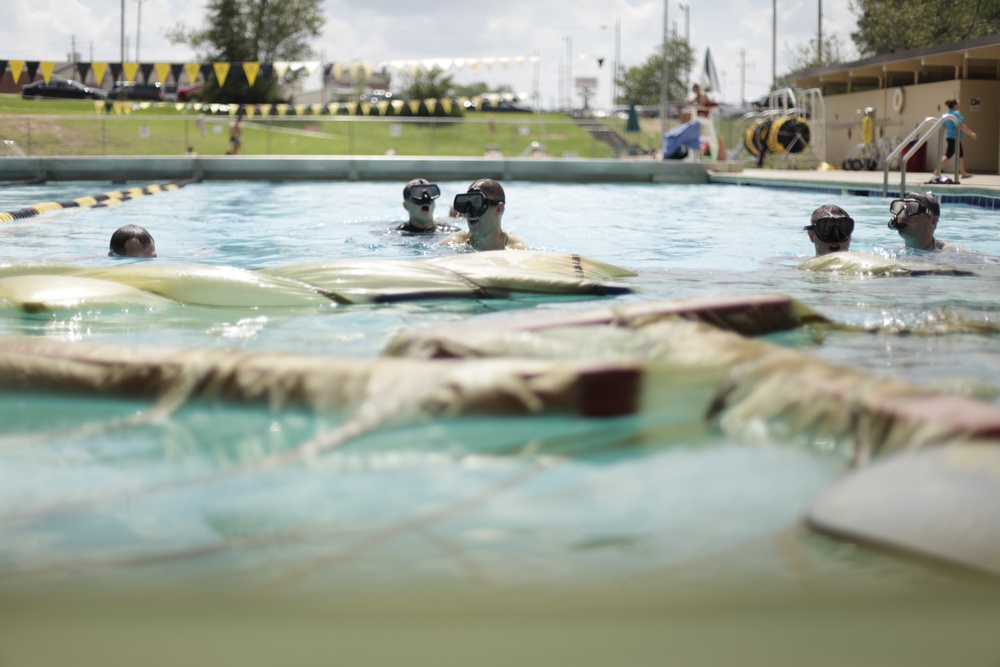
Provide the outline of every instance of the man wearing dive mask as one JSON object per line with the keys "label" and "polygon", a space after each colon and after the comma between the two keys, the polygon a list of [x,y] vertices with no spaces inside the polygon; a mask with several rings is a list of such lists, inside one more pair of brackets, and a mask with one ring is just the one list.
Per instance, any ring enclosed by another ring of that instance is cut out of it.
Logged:
{"label": "man wearing dive mask", "polygon": [[820,256],[833,252],[850,250],[851,236],[854,229],[854,221],[842,208],[832,205],[824,205],[814,211],[810,220],[810,225],[803,228],[808,232],[809,239],[814,243],[816,256]]}
{"label": "man wearing dive mask", "polygon": [[888,224],[888,228],[896,230],[908,248],[927,250],[959,249],[958,247],[935,239],[934,235],[940,214],[940,204],[932,193],[924,193],[910,192],[905,195],[903,199],[895,200],[890,203],[891,218]]}
{"label": "man wearing dive mask", "polygon": [[410,233],[432,233],[438,231],[450,234],[459,231],[458,227],[444,223],[439,223],[434,220],[435,201],[440,195],[440,190],[438,186],[422,178],[416,178],[407,183],[403,190],[403,206],[409,215],[409,220],[395,229],[399,231]]}
{"label": "man wearing dive mask", "polygon": [[505,194],[501,185],[495,180],[486,178],[475,181],[464,194],[456,195],[453,206],[457,214],[465,216],[468,222],[468,230],[455,233],[443,240],[441,244],[460,246],[469,246],[476,250],[529,249],[528,245],[515,236],[504,232],[501,227],[501,221],[505,208]]}

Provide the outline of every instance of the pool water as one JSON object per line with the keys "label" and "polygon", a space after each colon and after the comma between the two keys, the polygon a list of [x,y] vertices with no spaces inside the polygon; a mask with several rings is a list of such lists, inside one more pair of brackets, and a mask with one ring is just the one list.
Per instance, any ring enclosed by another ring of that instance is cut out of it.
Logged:
{"label": "pool water", "polygon": [[[860,589],[911,589],[948,577],[938,570],[806,532],[798,522],[813,500],[842,474],[851,453],[825,442],[776,442],[729,434],[696,420],[678,427],[636,418],[594,419],[556,417],[435,419],[378,428],[311,462],[251,473],[245,464],[295,446],[350,420],[352,415],[191,403],[168,415],[149,415],[150,402],[9,393],[0,395],[0,591],[64,584],[106,590],[177,586],[261,586],[298,592],[337,591],[375,597],[432,586],[438,594],[509,590],[676,592],[702,593],[739,585],[796,589],[823,581]],[[955,387],[993,402],[1000,393],[997,322],[1000,243],[993,213],[965,206],[944,206],[938,237],[983,254],[913,253],[887,228],[888,200],[727,186],[585,185],[508,182],[504,227],[540,250],[578,253],[637,271],[634,294],[602,298],[520,296],[504,300],[432,301],[316,308],[215,308],[180,306],[153,313],[109,310],[48,314],[0,313],[0,334],[128,346],[207,347],[283,351],[337,357],[375,358],[398,331],[530,310],[549,311],[670,298],[783,292],[834,319],[888,333],[830,332],[821,342],[796,331],[768,338],[838,363],[928,386]],[[451,254],[433,240],[393,232],[403,218],[400,183],[202,183],[104,208],[63,210],[0,226],[1,261],[103,266],[132,261],[106,257],[108,240],[117,226],[139,223],[154,235],[161,264],[202,263],[257,268],[348,258],[416,259]],[[978,275],[880,278],[814,273],[795,269],[813,252],[803,228],[814,208],[826,203],[841,205],[857,220],[852,249],[897,259],[962,267]],[[0,211],[115,190],[108,184],[67,184],[0,188]],[[894,330],[954,320],[982,325],[939,335],[897,335]],[[440,215],[466,183],[441,183]]]}

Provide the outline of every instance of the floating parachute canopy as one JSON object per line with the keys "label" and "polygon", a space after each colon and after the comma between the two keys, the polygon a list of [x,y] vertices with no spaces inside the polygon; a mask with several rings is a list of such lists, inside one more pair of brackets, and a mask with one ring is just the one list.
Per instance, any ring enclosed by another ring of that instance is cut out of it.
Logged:
{"label": "floating parachute canopy", "polygon": [[781,154],[786,152],[793,153],[798,153],[805,149],[810,140],[810,129],[805,118],[788,116],[772,121],[767,141],[768,148],[772,153]]}
{"label": "floating parachute canopy", "polygon": [[748,125],[744,131],[744,145],[748,152],[755,156],[759,156],[767,147],[767,138],[771,128],[771,119],[759,118]]}

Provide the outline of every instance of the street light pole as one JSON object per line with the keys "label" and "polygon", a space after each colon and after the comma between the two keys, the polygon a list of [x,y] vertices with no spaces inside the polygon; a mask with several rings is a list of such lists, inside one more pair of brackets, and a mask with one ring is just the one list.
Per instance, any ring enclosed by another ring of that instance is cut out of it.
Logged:
{"label": "street light pole", "polygon": [[777,8],[777,0],[772,0],[772,79],[771,90],[774,90],[776,86],[776,58]]}
{"label": "street light pole", "polygon": [[570,35],[565,37],[567,45],[566,68],[566,87],[567,107],[570,112],[572,111],[572,59],[572,36]]}
{"label": "street light pole", "polygon": [[617,104],[617,91],[618,90],[617,77],[620,67],[621,27],[621,22],[620,18],[616,18],[615,29],[615,47],[612,80],[612,108]]}
{"label": "street light pole", "polygon": [[[689,4],[682,3],[678,3],[680,9],[684,12],[685,18],[685,44],[690,48],[690,26],[689,22],[690,6]],[[686,89],[689,83],[687,73],[686,73],[684,80]]]}
{"label": "street light pole", "polygon": [[140,61],[140,44],[141,22],[141,14],[142,0],[138,0],[137,23],[137,27],[136,48],[135,55],[136,53],[135,61],[138,62]]}

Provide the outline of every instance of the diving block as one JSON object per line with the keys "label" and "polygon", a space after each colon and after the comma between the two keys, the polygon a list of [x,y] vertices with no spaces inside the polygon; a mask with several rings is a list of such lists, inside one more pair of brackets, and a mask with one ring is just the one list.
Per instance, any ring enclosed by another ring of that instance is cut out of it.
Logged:
{"label": "diving block", "polygon": [[1000,577],[1000,447],[971,443],[940,447],[898,454],[847,476],[824,494],[809,511],[807,521],[815,530],[835,536],[936,559]]}

